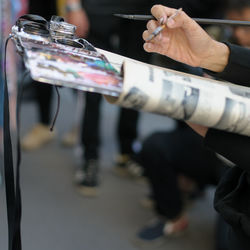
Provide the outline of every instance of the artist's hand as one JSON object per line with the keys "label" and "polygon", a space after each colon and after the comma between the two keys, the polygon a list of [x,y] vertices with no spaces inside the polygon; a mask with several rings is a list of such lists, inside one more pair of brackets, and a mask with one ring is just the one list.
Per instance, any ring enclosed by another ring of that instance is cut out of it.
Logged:
{"label": "artist's hand", "polygon": [[87,36],[89,28],[89,21],[86,13],[84,9],[78,9],[80,10],[72,11],[71,11],[66,14],[66,20],[67,22],[72,24],[76,26],[77,26],[76,33],[77,36],[83,38],[84,38]]}
{"label": "artist's hand", "polygon": [[[192,19],[183,11],[180,11],[173,19],[168,17],[175,15],[177,10],[160,5],[154,5],[151,10],[152,14],[158,21],[152,20],[147,23],[147,30],[143,34],[143,39],[145,40],[144,49],[148,52],[155,52],[169,57],[175,60],[194,66],[206,68],[218,72],[222,71],[227,63],[229,54],[229,49],[225,44],[215,41]],[[160,24],[164,24],[167,26],[161,32],[161,33],[151,40],[147,42],[149,36]]]}

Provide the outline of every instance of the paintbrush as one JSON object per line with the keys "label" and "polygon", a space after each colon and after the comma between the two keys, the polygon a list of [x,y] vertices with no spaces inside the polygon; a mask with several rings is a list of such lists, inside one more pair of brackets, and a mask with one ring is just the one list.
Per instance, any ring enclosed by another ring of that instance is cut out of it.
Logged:
{"label": "paintbrush", "polygon": [[[200,24],[204,24],[219,25],[229,25],[246,26],[250,26],[250,21],[231,20],[221,19],[217,19],[199,18],[191,18],[195,21]],[[117,17],[124,18],[134,20],[139,20],[144,21],[155,20],[155,17],[151,15],[141,15],[133,14],[135,15],[119,14],[115,14],[113,15]]]}
{"label": "paintbrush", "polygon": [[[146,41],[147,41],[147,42],[151,40],[161,32],[166,26],[167,25],[163,24],[159,26],[149,35],[149,36]],[[176,17],[182,10],[182,8],[178,8],[180,9],[176,10],[176,12],[168,18],[168,21]]]}

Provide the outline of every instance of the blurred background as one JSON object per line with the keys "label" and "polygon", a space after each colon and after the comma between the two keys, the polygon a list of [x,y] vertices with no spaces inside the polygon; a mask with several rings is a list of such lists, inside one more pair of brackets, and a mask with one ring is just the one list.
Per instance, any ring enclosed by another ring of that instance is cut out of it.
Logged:
{"label": "blurred background", "polygon": [[[104,102],[102,124],[103,138],[101,160],[102,165],[100,195],[94,198],[86,198],[77,191],[73,181],[75,168],[79,165],[80,159],[78,153],[78,149],[70,150],[61,146],[60,141],[56,140],[35,152],[29,153],[24,152],[21,167],[21,182],[23,205],[22,232],[24,249],[72,249],[103,249],[107,250],[114,249],[134,250],[138,249],[134,244],[135,234],[145,223],[153,217],[153,212],[151,208],[144,207],[140,202],[149,194],[149,189],[146,183],[128,178],[118,177],[112,172],[114,156],[117,152],[117,143],[114,136],[115,124],[118,108]],[[171,239],[159,249],[186,249],[190,250],[201,249],[214,249],[215,214],[212,203],[214,188],[212,187],[206,190],[205,196],[195,202],[189,212],[192,223],[188,232],[180,238]],[[141,139],[155,130],[170,130],[174,128],[174,122],[166,117],[143,113],[139,124]],[[56,125],[59,138],[71,125],[72,112],[75,108],[72,96],[62,92],[62,99],[61,110]],[[0,249],[7,249],[7,229],[5,195],[3,185],[1,191],[1,198]],[[35,121],[35,107],[29,103],[25,103],[22,108],[21,115],[21,129],[23,135]]]}
{"label": "blurred background", "polygon": [[[19,87],[23,86],[24,94],[20,104],[22,157],[21,172],[21,183],[23,208],[22,229],[23,249],[58,249],[123,250],[148,249],[227,250],[225,236],[226,226],[213,208],[213,198],[215,189],[221,174],[219,167],[227,167],[216,156],[209,153],[203,148],[201,138],[189,131],[184,124],[163,116],[119,108],[108,103],[98,94],[81,92],[66,88],[60,88],[61,105],[53,133],[50,129],[56,110],[57,96],[53,86],[33,81],[29,75],[23,77],[24,67],[12,43],[8,46],[7,63],[7,72],[10,102],[10,123],[14,144],[16,139],[16,103]],[[147,23],[118,19],[111,14],[117,13],[134,14],[150,14],[151,6],[157,3],[149,0],[124,1],[104,0],[49,0],[41,2],[30,0],[1,0],[0,6],[1,40],[1,63],[3,60],[4,42],[17,18],[26,13],[38,14],[49,20],[52,15],[62,15],[67,22],[77,25],[77,36],[86,39],[96,47],[117,53],[140,61],[202,76],[208,76],[198,68],[192,68],[158,55],[149,55],[143,51],[141,35]],[[250,1],[223,0],[217,1],[182,0],[178,1],[161,1],[156,2],[177,8],[182,7],[191,17],[226,18],[238,20],[250,20]],[[7,249],[7,226],[5,193],[3,175],[3,65],[1,64],[0,77],[0,237],[0,249]],[[250,45],[250,29],[239,27],[233,29],[229,27],[204,26],[208,33],[216,39],[222,41],[232,41],[246,47]],[[158,219],[150,222],[153,217]]]}

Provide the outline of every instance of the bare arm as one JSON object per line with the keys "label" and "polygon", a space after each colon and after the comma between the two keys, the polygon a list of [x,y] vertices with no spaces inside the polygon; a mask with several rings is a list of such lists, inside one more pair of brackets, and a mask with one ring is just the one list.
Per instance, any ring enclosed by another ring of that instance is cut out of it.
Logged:
{"label": "bare arm", "polygon": [[66,0],[66,5],[68,6],[68,10],[66,14],[66,21],[70,23],[76,25],[77,29],[76,30],[76,35],[83,38],[87,36],[89,28],[89,21],[87,15],[85,11],[82,7],[81,2],[80,0]]}

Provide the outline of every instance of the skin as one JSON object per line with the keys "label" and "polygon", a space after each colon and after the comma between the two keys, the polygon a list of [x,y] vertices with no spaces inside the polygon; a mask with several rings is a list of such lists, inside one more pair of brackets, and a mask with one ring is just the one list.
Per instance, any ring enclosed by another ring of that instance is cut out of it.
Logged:
{"label": "skin", "polygon": [[[229,54],[229,48],[224,44],[214,40],[193,20],[182,11],[181,11],[173,18],[168,18],[175,14],[177,10],[160,5],[154,5],[151,10],[152,15],[158,20],[150,20],[147,24],[147,30],[143,32],[143,39],[145,40],[144,49],[148,52],[158,53],[169,57],[177,61],[187,64],[191,66],[204,68],[215,72],[219,72],[223,71],[228,62]],[[209,129],[201,125],[186,123],[199,134],[204,137]],[[166,26],[158,36],[149,41],[146,41],[150,35],[160,24],[165,24]]]}
{"label": "skin", "polygon": [[154,5],[151,10],[152,14],[158,21],[152,20],[147,23],[147,30],[143,34],[143,38],[145,41],[158,25],[161,22],[165,23],[167,27],[156,37],[150,41],[144,44],[144,49],[148,52],[153,52],[165,55],[173,59],[190,65],[196,67],[202,67],[217,72],[223,71],[228,61],[229,51],[228,47],[224,44],[214,40],[193,20],[182,11],[174,18],[168,20],[168,17],[175,14],[176,9],[169,8],[161,5]]}
{"label": "skin", "polygon": [[[77,27],[76,31],[76,35],[79,37],[85,38],[87,36],[89,29],[90,24],[89,23],[88,17],[84,9],[82,8],[80,9],[75,11],[71,11],[67,13],[66,14],[66,21],[76,26]],[[68,4],[77,3],[81,3],[81,1],[79,0],[67,0],[66,3]]]}

